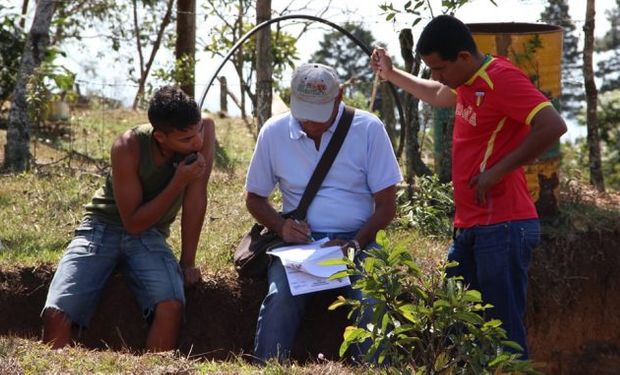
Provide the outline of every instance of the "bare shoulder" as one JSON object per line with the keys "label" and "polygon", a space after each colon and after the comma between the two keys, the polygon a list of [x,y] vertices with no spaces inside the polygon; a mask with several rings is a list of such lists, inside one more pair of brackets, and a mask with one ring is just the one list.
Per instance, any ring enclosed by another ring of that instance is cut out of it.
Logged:
{"label": "bare shoulder", "polygon": [[207,135],[213,132],[214,132],[215,124],[214,120],[212,118],[205,116],[203,116],[201,121],[203,122],[205,131],[205,135],[206,133]]}
{"label": "bare shoulder", "polygon": [[213,119],[205,116],[203,116],[202,121],[204,128],[203,130],[204,134],[204,140],[202,152],[206,155],[212,153],[215,146],[215,123]]}
{"label": "bare shoulder", "polygon": [[135,133],[130,129],[129,129],[117,138],[114,142],[111,149],[111,156],[113,160],[121,156],[126,163],[128,156],[130,160],[139,160],[139,144],[138,139]]}

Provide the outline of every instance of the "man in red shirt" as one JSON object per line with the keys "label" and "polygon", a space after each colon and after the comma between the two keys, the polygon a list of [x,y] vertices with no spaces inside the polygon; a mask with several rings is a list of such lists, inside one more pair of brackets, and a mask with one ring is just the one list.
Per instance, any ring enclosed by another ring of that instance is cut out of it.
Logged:
{"label": "man in red shirt", "polygon": [[423,30],[416,49],[432,73],[432,80],[421,79],[395,68],[385,50],[376,48],[371,59],[372,68],[382,77],[433,106],[455,108],[455,118],[452,155],[452,172],[456,212],[454,221],[455,235],[447,259],[457,261],[459,265],[448,270],[449,276],[461,275],[470,287],[481,291],[483,300],[495,306],[487,312],[487,317],[501,319],[509,339],[523,346],[523,357],[527,358],[526,332],[523,323],[527,286],[527,274],[532,250],[539,242],[540,228],[535,207],[528,192],[522,165],[535,159],[555,142],[566,130],[565,123],[546,97],[537,90],[526,75],[504,58],[485,55],[479,51],[467,26],[452,16],[440,16],[433,19]]}

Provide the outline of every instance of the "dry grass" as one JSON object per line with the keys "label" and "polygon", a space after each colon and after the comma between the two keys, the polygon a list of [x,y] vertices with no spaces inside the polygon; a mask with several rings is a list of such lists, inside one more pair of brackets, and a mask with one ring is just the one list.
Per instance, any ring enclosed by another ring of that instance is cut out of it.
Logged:
{"label": "dry grass", "polygon": [[[101,167],[106,165],[109,159],[107,151],[113,139],[124,130],[145,121],[144,113],[121,110],[114,111],[97,110],[75,114],[71,135],[55,139],[39,138],[35,154],[39,165],[32,173],[0,175],[0,268],[4,270],[11,268],[56,263],[61,255],[83,213],[82,208],[102,182]],[[93,351],[80,348],[70,348],[60,351],[52,351],[37,341],[11,337],[0,337],[0,373],[146,373],[214,373],[229,374],[248,373],[291,374],[353,374],[372,371],[332,362],[312,364],[301,366],[294,364],[283,366],[271,364],[264,368],[253,367],[238,359],[225,362],[199,361],[176,354],[136,354],[127,352]],[[206,272],[231,272],[231,250],[253,222],[244,205],[244,184],[246,169],[254,147],[254,138],[242,121],[234,119],[216,119],[216,131],[221,150],[209,186],[209,204],[197,255],[197,264]],[[561,198],[569,202],[566,222],[578,227],[581,220],[587,220],[586,227],[601,225],[609,226],[618,225],[619,199],[613,195],[609,198],[592,192],[577,191]],[[412,251],[424,271],[435,270],[445,258],[449,238],[435,239],[424,236],[411,229],[391,227],[386,231],[391,242],[401,242]],[[173,225],[170,243],[176,249],[180,248],[179,222]],[[592,202],[603,205],[605,210],[594,207],[595,214],[583,207],[592,207]],[[0,150],[4,144],[5,132],[0,130]]]}
{"label": "dry grass", "polygon": [[[144,113],[121,110],[113,111],[75,112],[69,134],[52,139],[39,136],[32,151],[36,158],[36,167],[31,173],[0,175],[0,258],[0,266],[3,270],[45,264],[55,266],[84,212],[82,207],[100,185],[109,159],[107,151],[113,139],[124,130],[145,121]],[[240,359],[224,362],[198,361],[173,354],[156,355],[152,354],[138,355],[128,352],[92,351],[77,347],[54,352],[37,341],[11,337],[0,337],[0,373],[223,373],[318,374],[352,374],[368,371],[360,368],[352,369],[340,363],[329,362],[304,365],[290,364],[284,367],[274,363],[260,369],[249,365]],[[244,205],[244,186],[246,170],[253,151],[255,139],[243,122],[237,119],[216,119],[216,131],[219,144],[218,162],[209,185],[209,204],[197,255],[197,262],[205,272],[232,272],[231,265],[232,249],[253,221]],[[404,229],[394,229],[387,231],[393,241],[403,241],[419,255],[423,267],[433,268],[444,257],[445,243],[429,239]],[[180,233],[178,222],[173,224],[170,242],[173,248],[180,249]],[[4,143],[4,132],[0,130],[0,148]]]}
{"label": "dry grass", "polygon": [[317,363],[301,366],[295,363],[284,365],[269,363],[264,367],[258,367],[247,363],[240,359],[234,359],[226,362],[214,361],[195,360],[174,352],[137,354],[129,352],[95,351],[79,347],[68,347],[61,350],[53,350],[38,341],[9,336],[0,337],[0,374],[77,374],[98,373],[131,374],[267,374],[320,375],[326,374],[345,375],[373,372],[370,368],[354,368],[339,362],[329,362]]}

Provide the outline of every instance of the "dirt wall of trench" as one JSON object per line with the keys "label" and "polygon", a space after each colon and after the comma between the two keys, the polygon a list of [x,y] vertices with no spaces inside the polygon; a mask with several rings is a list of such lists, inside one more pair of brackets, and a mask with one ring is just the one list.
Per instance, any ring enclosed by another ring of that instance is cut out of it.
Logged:
{"label": "dirt wall of trench", "polygon": [[[576,237],[547,239],[535,253],[530,272],[530,288],[526,321],[528,329],[531,355],[543,371],[550,374],[620,374],[620,265],[620,233],[615,231],[603,233],[584,233]],[[237,355],[250,356],[258,310],[266,289],[264,282],[240,282],[232,270],[204,276],[201,283],[187,290],[186,318],[180,340],[180,348],[182,353],[214,359],[229,359]],[[78,341],[89,348],[141,351],[145,339],[147,327],[131,294],[118,273],[111,278],[89,329],[79,332]],[[12,334],[32,338],[39,337],[41,330],[40,312],[54,270],[48,267],[28,268],[0,273],[0,335]],[[294,358],[304,360],[315,358],[320,352],[328,358],[336,358],[343,328],[346,323],[346,311],[325,312],[328,304],[335,298],[335,293],[315,299],[295,343]]]}

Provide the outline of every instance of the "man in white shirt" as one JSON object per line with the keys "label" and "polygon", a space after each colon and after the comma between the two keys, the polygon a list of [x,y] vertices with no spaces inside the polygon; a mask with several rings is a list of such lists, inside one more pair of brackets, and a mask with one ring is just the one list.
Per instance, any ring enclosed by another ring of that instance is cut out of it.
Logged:
{"label": "man in white shirt", "polygon": [[[315,168],[333,135],[345,107],[342,103],[342,90],[338,76],[333,68],[317,63],[303,65],[293,73],[291,92],[291,112],[271,118],[262,127],[248,172],[246,184],[246,207],[259,223],[277,232],[286,243],[305,243],[327,237],[331,240],[325,246],[341,245],[345,249],[351,247],[362,257],[361,249],[376,247],[375,236],[378,231],[388,225],[395,215],[396,205],[396,184],[403,179],[384,126],[375,115],[356,109],[351,126],[331,168],[309,207],[305,222],[283,218],[269,202],[269,197],[277,185],[282,194],[283,212],[290,212],[296,208]],[[279,260],[274,258],[268,270],[269,291],[260,308],[255,341],[255,356],[262,362],[274,357],[281,361],[288,357],[310,294],[291,296],[284,268]],[[350,298],[362,299],[361,291],[348,287],[342,292]]]}

